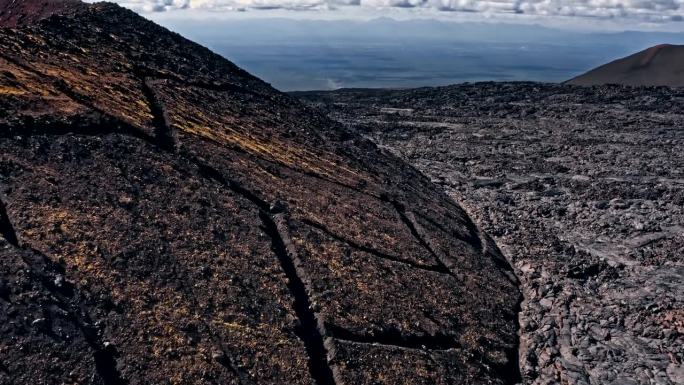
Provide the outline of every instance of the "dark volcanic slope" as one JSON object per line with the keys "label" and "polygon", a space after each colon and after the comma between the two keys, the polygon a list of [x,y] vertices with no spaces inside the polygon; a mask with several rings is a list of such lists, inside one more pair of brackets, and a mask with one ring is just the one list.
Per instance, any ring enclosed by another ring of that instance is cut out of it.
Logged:
{"label": "dark volcanic slope", "polygon": [[665,44],[652,47],[648,49],[635,54],[612,62],[597,68],[568,81],[567,84],[587,86],[593,85],[616,84],[634,86],[659,86],[684,87],[684,46],[672,45]]}
{"label": "dark volcanic slope", "polygon": [[414,169],[243,71],[218,56],[113,4],[97,4],[63,16],[53,16],[20,28],[0,30],[0,233],[0,384],[314,384],[505,384],[518,378],[516,320],[519,293],[511,270],[494,244],[475,227],[463,210]]}
{"label": "dark volcanic slope", "polygon": [[68,15],[84,9],[87,5],[78,0],[54,0],[34,1],[12,0],[0,0],[0,27],[15,27],[23,25],[27,25],[55,14]]}
{"label": "dark volcanic slope", "polygon": [[447,87],[397,91],[359,90],[299,94],[383,146],[399,153],[452,194],[502,246],[517,271],[525,298],[520,315],[521,359],[525,383],[532,385],[562,384],[589,385],[684,384],[684,160],[684,93],[680,89],[608,86],[586,87],[528,83],[482,83]]}

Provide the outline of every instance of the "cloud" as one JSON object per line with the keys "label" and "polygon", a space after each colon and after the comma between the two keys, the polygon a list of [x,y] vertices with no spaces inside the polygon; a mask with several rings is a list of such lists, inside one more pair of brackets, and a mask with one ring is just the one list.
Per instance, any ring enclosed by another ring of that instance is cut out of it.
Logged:
{"label": "cloud", "polygon": [[343,8],[372,9],[389,9],[408,8],[439,12],[472,12],[486,15],[509,14],[521,14],[535,16],[554,16],[635,20],[641,22],[657,22],[682,21],[684,17],[684,0],[487,0],[483,1],[473,0],[114,0],[123,6],[142,12],[158,12],[182,9],[195,9],[220,12],[266,9],[305,10],[333,10]]}
{"label": "cloud", "polygon": [[222,12],[223,11],[240,11],[248,9],[287,9],[298,10],[324,7],[328,2],[324,0],[114,0],[116,3],[139,12],[158,12],[182,9],[193,9]]}

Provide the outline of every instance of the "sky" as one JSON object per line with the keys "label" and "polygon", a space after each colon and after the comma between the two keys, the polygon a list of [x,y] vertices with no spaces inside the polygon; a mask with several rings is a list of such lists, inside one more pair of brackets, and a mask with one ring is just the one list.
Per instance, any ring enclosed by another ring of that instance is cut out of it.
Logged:
{"label": "sky", "polygon": [[119,4],[145,14],[166,13],[176,17],[223,18],[240,18],[273,16],[299,18],[324,19],[328,18],[359,19],[387,16],[399,19],[414,18],[429,18],[458,21],[476,21],[485,20],[497,22],[501,21],[517,23],[538,23],[569,27],[593,29],[600,28],[642,30],[659,30],[684,31],[684,0],[490,0],[486,1],[466,0],[114,0]]}

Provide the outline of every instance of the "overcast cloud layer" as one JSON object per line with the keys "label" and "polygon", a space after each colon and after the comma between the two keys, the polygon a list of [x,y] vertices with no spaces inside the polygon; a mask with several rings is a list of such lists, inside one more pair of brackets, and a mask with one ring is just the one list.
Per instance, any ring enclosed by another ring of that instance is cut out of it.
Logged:
{"label": "overcast cloud layer", "polygon": [[417,9],[439,13],[448,12],[472,12],[489,15],[506,14],[521,14],[533,16],[570,16],[595,18],[632,20],[640,22],[680,22],[684,20],[684,0],[492,0],[486,1],[464,0],[115,0],[117,3],[140,12],[160,12],[181,9],[192,9],[223,12],[268,9],[301,10],[324,10],[329,11],[354,8],[359,9],[408,8]]}

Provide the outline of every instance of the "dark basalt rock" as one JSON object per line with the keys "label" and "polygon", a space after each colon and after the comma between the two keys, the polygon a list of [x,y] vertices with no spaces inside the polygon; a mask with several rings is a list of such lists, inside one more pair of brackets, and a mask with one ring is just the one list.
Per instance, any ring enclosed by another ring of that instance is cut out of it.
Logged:
{"label": "dark basalt rock", "polygon": [[520,295],[515,277],[498,250],[457,204],[416,170],[357,135],[247,73],[221,57],[116,5],[102,3],[63,8],[58,4],[33,13],[42,2],[0,2],[13,15],[0,31],[0,233],[0,384],[319,384],[512,384],[518,380],[516,320]]}

